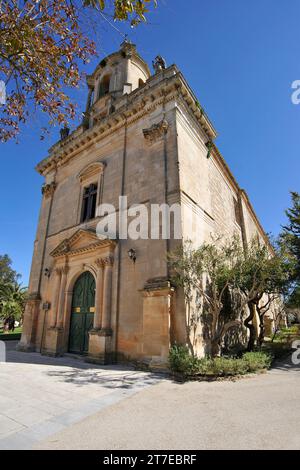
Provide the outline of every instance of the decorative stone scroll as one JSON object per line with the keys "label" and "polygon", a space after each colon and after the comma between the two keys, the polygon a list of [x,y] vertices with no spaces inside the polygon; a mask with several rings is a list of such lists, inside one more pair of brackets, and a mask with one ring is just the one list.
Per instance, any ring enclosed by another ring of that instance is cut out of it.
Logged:
{"label": "decorative stone scroll", "polygon": [[113,256],[109,256],[105,258],[102,258],[101,261],[102,262],[104,267],[107,266],[108,266],[112,267],[114,263],[114,259]]}
{"label": "decorative stone scroll", "polygon": [[56,184],[54,181],[49,184],[44,184],[42,187],[42,194],[47,198],[53,195],[57,185]]}
{"label": "decorative stone scroll", "polygon": [[157,124],[153,124],[150,128],[146,129],[143,129],[143,133],[146,140],[150,145],[158,140],[164,136],[168,131],[169,126],[168,122],[164,119]]}

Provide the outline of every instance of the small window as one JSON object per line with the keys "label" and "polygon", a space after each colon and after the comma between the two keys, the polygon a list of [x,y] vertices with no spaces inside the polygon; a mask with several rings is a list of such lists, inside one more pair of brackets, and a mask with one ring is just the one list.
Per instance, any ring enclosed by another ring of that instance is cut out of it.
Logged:
{"label": "small window", "polygon": [[141,87],[146,83],[141,79],[139,79],[139,83],[138,81],[139,85],[139,87]]}
{"label": "small window", "polygon": [[98,187],[97,184],[90,184],[89,186],[84,188],[83,195],[82,211],[81,216],[81,222],[85,222],[94,218],[95,218],[96,211],[97,197],[97,191]]}

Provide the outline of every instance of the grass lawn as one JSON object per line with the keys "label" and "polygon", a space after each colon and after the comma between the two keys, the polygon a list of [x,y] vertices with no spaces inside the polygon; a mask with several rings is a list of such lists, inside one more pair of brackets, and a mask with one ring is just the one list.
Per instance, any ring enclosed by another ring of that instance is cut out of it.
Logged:
{"label": "grass lawn", "polygon": [[274,338],[269,338],[265,342],[262,349],[272,354],[276,359],[280,359],[285,357],[291,353],[292,345],[295,340],[300,340],[300,325],[294,325],[287,328],[283,328],[276,334]]}
{"label": "grass lawn", "polygon": [[11,330],[9,333],[5,334],[3,332],[3,328],[0,328],[0,340],[6,341],[13,340],[20,340],[22,331],[22,327],[16,327],[13,333]]}

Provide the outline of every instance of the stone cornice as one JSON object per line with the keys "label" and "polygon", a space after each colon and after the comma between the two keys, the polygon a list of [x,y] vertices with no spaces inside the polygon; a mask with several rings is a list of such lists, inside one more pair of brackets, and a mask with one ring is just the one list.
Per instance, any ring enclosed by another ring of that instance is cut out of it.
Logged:
{"label": "stone cornice", "polygon": [[216,137],[216,133],[207,116],[199,105],[193,93],[187,84],[181,73],[177,70],[176,66],[172,66],[161,73],[150,78],[143,90],[136,90],[129,95],[122,96],[116,103],[116,111],[108,116],[103,118],[90,129],[85,130],[80,126],[66,139],[55,144],[50,150],[50,155],[39,163],[36,168],[40,174],[45,175],[54,168],[66,164],[68,161],[79,153],[89,148],[96,143],[120,129],[127,123],[128,125],[135,122],[144,116],[151,113],[159,106],[176,99],[183,99],[206,134],[209,140]]}
{"label": "stone cornice", "polygon": [[198,101],[196,96],[188,84],[181,72],[178,72],[177,76],[180,79],[179,84],[179,88],[181,92],[181,95],[196,119],[207,135],[210,140],[217,138],[217,133],[214,127],[203,108]]}

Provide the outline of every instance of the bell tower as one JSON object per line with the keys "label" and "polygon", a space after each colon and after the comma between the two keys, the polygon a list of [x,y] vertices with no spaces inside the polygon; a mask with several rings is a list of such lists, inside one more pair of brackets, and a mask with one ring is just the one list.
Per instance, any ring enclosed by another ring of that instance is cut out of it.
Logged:
{"label": "bell tower", "polygon": [[88,128],[92,127],[95,119],[99,120],[114,111],[116,103],[123,95],[129,94],[143,85],[151,75],[148,65],[140,56],[137,52],[134,44],[125,39],[121,45],[119,51],[111,54],[102,60],[91,75],[87,76],[88,94],[87,102],[83,124]]}

